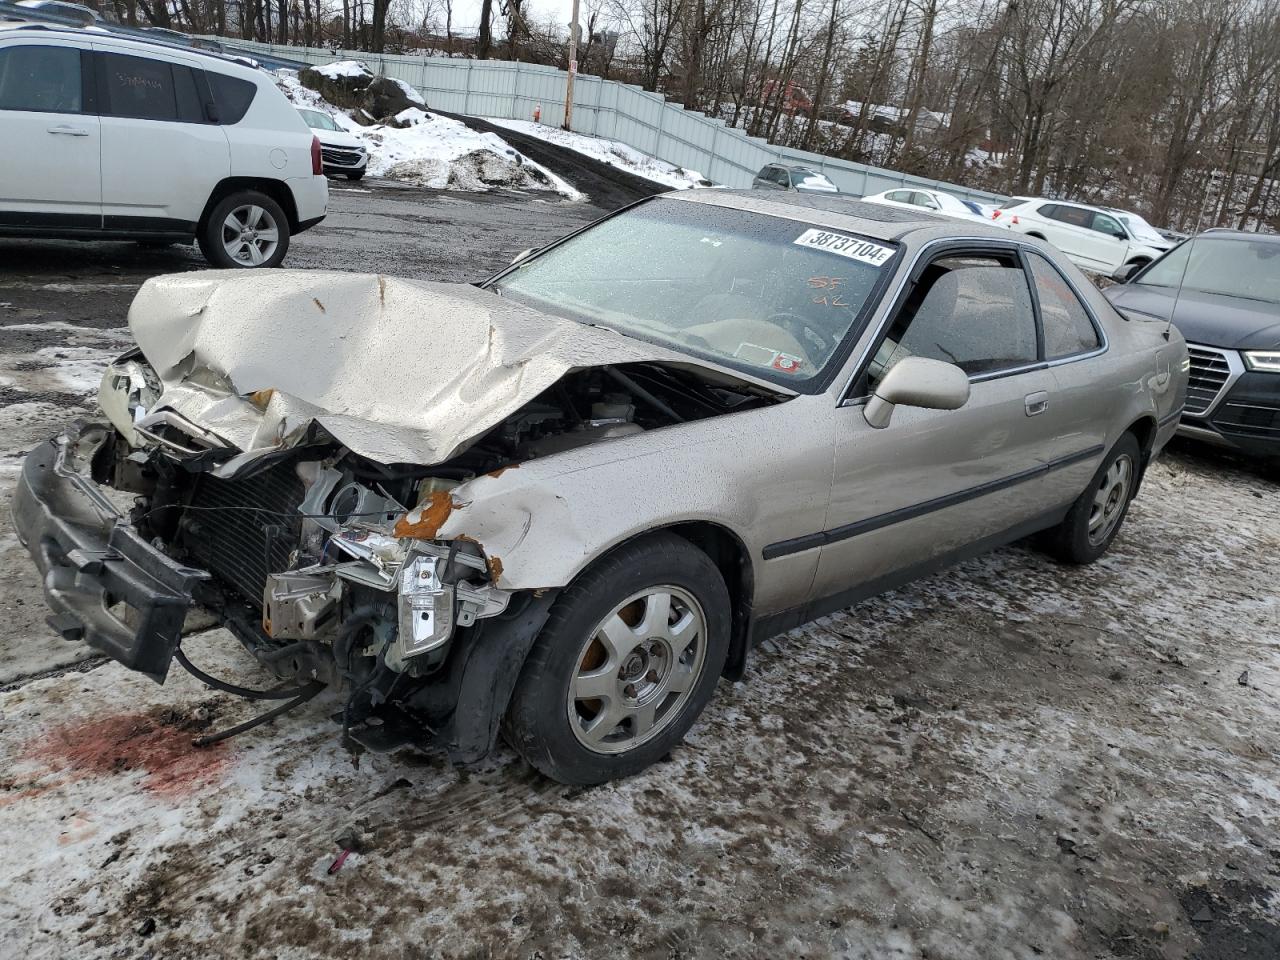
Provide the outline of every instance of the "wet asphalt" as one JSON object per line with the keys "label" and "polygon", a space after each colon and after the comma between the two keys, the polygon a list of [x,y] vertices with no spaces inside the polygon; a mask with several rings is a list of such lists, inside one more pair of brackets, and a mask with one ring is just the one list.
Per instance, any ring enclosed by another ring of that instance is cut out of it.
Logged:
{"label": "wet asphalt", "polygon": [[[603,216],[606,210],[586,202],[565,201],[553,193],[504,191],[473,194],[432,190],[372,178],[357,182],[331,181],[329,215],[316,228],[294,237],[283,267],[371,272],[425,279],[468,282],[485,279],[525,248],[542,245]],[[154,275],[205,269],[209,266],[193,244],[154,249],[132,243],[0,239],[0,352],[13,353],[45,344],[59,335],[51,331],[3,330],[16,325],[59,323],[102,328],[123,327],[130,302],[142,282]]]}

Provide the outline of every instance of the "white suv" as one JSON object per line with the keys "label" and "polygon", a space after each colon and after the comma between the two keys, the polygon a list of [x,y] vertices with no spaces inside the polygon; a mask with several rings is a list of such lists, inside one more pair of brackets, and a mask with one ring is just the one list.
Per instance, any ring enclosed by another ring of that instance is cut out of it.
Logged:
{"label": "white suv", "polygon": [[224,58],[169,44],[37,23],[0,23],[0,236],[138,240],[145,243],[197,242],[206,259],[219,268],[276,266],[285,258],[291,236],[318,223],[326,214],[327,186],[322,170],[319,143],[287,99],[264,73]]}
{"label": "white suv", "polygon": [[1126,225],[1124,218],[1115,211],[1079,204],[1025,197],[1014,197],[1004,203],[992,216],[995,222],[1016,231],[1046,240],[1058,248],[1081,269],[1108,275],[1125,265],[1144,265],[1160,256],[1175,245],[1152,231],[1150,235]]}

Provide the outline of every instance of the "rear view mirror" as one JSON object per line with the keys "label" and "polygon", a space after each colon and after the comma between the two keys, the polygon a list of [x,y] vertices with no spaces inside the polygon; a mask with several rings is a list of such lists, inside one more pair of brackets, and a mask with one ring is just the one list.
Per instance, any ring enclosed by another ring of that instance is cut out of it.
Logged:
{"label": "rear view mirror", "polygon": [[1111,279],[1116,283],[1121,284],[1127,283],[1141,268],[1142,264],[1132,263],[1122,265],[1111,275]]}
{"label": "rear view mirror", "polygon": [[864,408],[864,416],[870,426],[880,429],[889,425],[894,409],[898,404],[929,409],[951,410],[963,406],[969,398],[970,386],[967,374],[956,365],[924,357],[910,356],[899,361],[891,367]]}

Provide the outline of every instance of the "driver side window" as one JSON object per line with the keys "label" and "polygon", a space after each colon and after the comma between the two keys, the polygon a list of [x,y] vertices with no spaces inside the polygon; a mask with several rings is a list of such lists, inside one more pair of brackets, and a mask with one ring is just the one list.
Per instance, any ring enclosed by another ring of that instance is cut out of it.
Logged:
{"label": "driver side window", "polygon": [[1003,254],[948,256],[934,261],[925,268],[895,318],[868,371],[869,387],[873,391],[891,367],[906,356],[921,356],[953,363],[972,376],[1028,365],[1039,359],[1035,318],[1027,279],[1014,253]]}

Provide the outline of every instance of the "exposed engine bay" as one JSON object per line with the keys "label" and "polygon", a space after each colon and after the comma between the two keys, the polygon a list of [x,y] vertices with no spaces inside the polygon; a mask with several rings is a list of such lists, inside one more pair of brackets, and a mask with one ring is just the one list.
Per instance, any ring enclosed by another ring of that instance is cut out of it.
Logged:
{"label": "exposed engine bay", "polygon": [[339,443],[317,422],[279,446],[251,457],[164,405],[163,385],[137,350],[117,361],[105,376],[99,402],[116,429],[81,436],[96,446],[90,461],[96,483],[138,496],[127,517],[140,536],[176,561],[211,574],[195,588],[194,599],[234,633],[258,660],[283,680],[321,683],[346,690],[345,723],[356,726],[387,704],[412,711],[429,724],[441,723],[454,701],[423,688],[450,682],[450,659],[459,637],[481,620],[516,615],[530,597],[498,587],[500,564],[471,539],[435,540],[434,506],[466,482],[535,460],[677,424],[778,402],[780,397],[751,385],[656,362],[596,366],[570,372],[440,464],[378,463]]}

